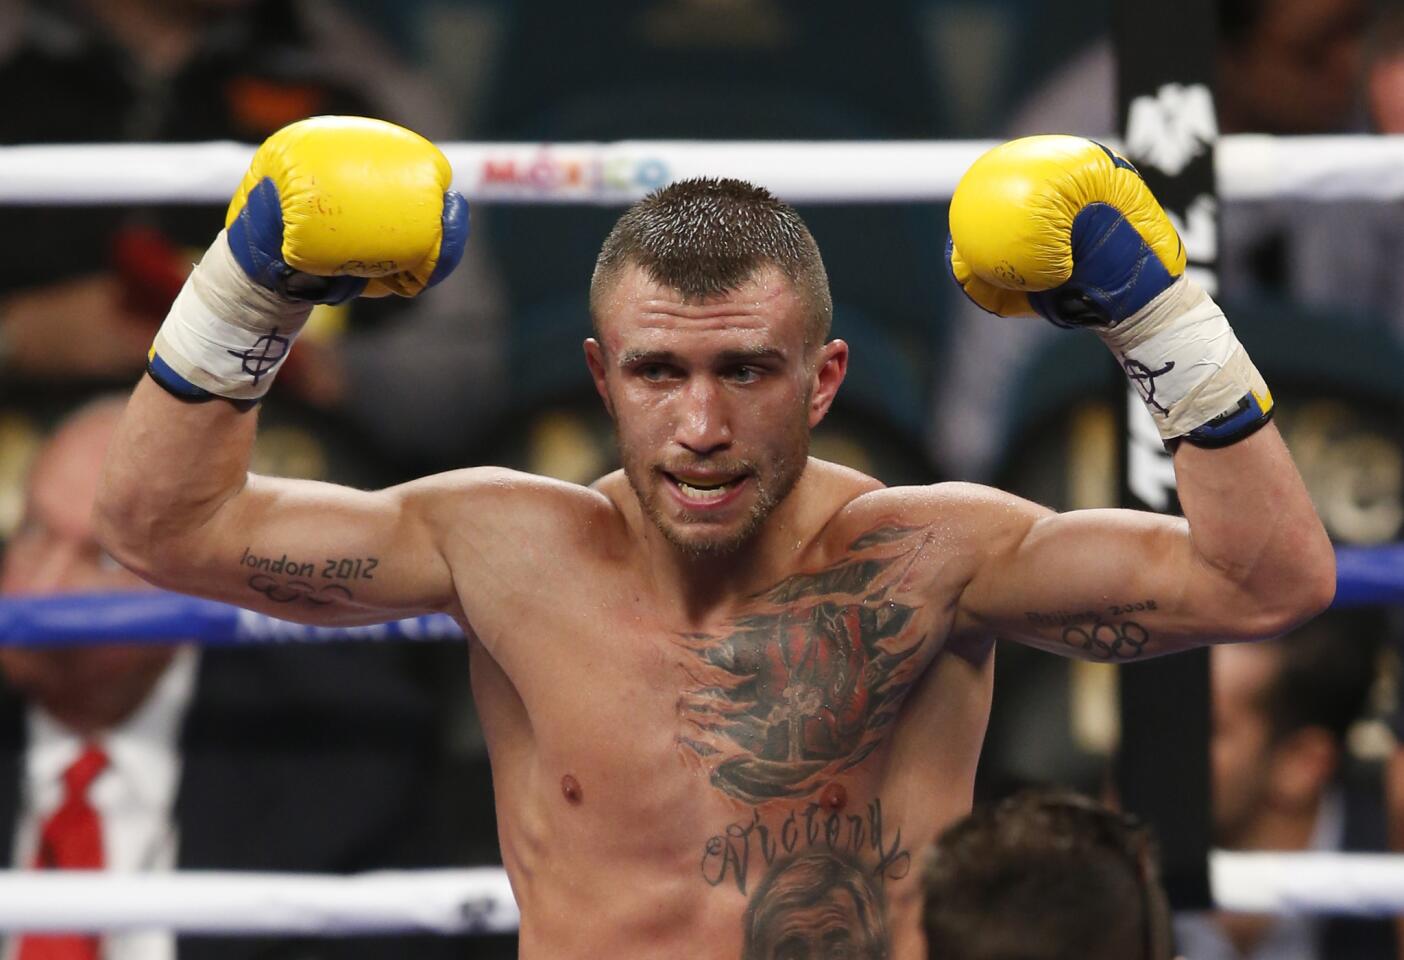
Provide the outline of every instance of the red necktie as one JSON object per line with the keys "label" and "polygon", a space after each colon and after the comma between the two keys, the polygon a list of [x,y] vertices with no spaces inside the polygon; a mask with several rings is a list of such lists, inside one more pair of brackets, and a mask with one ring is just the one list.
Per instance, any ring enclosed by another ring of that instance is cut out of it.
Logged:
{"label": "red necktie", "polygon": [[[101,820],[87,799],[87,792],[91,784],[108,764],[108,758],[97,746],[89,744],[63,774],[65,794],[62,804],[42,825],[38,850],[31,866],[35,869],[100,869],[104,865]],[[79,934],[55,935],[30,935],[22,937],[16,960],[98,960],[100,939],[96,936]]]}

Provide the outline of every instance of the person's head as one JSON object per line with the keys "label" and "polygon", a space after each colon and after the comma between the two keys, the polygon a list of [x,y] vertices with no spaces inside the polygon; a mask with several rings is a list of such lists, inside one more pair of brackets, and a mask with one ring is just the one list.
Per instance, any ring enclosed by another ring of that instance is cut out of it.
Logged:
{"label": "person's head", "polygon": [[942,833],[930,854],[923,873],[923,924],[930,959],[944,960],[1169,960],[1171,953],[1168,906],[1158,878],[1158,859],[1152,835],[1134,819],[1072,792],[1034,788],[977,809]]}
{"label": "person's head", "polygon": [[603,244],[591,282],[590,307],[595,336],[585,343],[586,357],[597,389],[615,423],[621,463],[644,510],[671,543],[692,556],[724,555],[746,543],[799,480],[807,461],[810,430],[824,418],[846,370],[847,346],[828,337],[833,310],[826,273],[813,237],[795,210],[764,190],[736,180],[695,179],[673,183],[635,204],[621,217]]}
{"label": "person's head", "polygon": [[852,960],[885,960],[889,951],[881,896],[862,868],[830,853],[814,853],[800,857],[769,872],[753,897],[745,915],[742,960],[826,960],[831,957],[843,957]]}
{"label": "person's head", "polygon": [[1363,714],[1375,675],[1375,661],[1385,626],[1375,614],[1334,611],[1275,641],[1215,646],[1212,651],[1211,701],[1212,705],[1211,766],[1215,844],[1232,849],[1282,845],[1295,836],[1306,837],[1322,798],[1338,771],[1349,727]]}
{"label": "person's head", "polygon": [[1225,131],[1287,134],[1326,133],[1349,128],[1359,103],[1364,39],[1370,12],[1369,0],[1222,0],[1219,5],[1219,109]]}
{"label": "person's head", "polygon": [[[85,406],[61,423],[37,454],[28,476],[23,521],[6,547],[0,566],[0,595],[30,595],[139,589],[146,584],[107,555],[96,541],[91,518],[103,456],[125,403],[124,399],[104,398]],[[0,670],[14,687],[72,728],[85,733],[120,721],[140,703],[171,659],[173,648],[153,645],[108,645],[55,649],[31,649],[0,646]]]}

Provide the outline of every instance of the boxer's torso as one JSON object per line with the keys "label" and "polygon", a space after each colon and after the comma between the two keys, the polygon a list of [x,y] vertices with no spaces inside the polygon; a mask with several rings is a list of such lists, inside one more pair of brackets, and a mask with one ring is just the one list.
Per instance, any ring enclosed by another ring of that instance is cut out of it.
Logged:
{"label": "boxer's torso", "polygon": [[601,531],[579,541],[570,534],[523,549],[527,556],[503,563],[495,580],[509,595],[488,604],[465,602],[473,634],[474,692],[491,750],[503,856],[522,908],[523,957],[818,958],[918,957],[919,857],[941,827],[967,810],[989,703],[990,659],[960,657],[945,648],[956,596],[969,574],[942,523],[897,520],[892,495],[836,500],[833,521],[795,556],[794,573],[697,616],[666,595]]}

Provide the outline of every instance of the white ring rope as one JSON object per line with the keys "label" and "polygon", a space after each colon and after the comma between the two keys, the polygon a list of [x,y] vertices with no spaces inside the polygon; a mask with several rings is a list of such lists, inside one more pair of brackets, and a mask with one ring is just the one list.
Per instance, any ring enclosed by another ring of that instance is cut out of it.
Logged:
{"label": "white ring rope", "polygon": [[[735,176],[761,183],[794,203],[938,202],[948,200],[960,175],[993,141],[773,142],[624,141],[613,143],[447,143],[442,145],[454,168],[457,188],[473,202],[623,205],[672,180],[698,175]],[[225,203],[240,181],[254,148],[241,143],[32,145],[0,147],[0,204]],[[1392,200],[1404,198],[1404,136],[1277,137],[1262,135],[1227,135],[1217,141],[1218,194],[1225,201],[1278,198]]]}
{"label": "white ring rope", "polygon": [[[0,871],[0,930],[102,932],[162,929],[180,933],[247,935],[278,933],[340,935],[399,932],[466,933],[513,932],[520,919],[504,870],[488,867],[461,870],[388,871],[346,876],[220,872],[120,873],[96,871]],[[1220,909],[1244,913],[1333,914],[1385,917],[1404,913],[1404,856],[1384,854],[1291,853],[1251,853],[1214,851],[1209,859],[1214,900]]]}
{"label": "white ring rope", "polygon": [[396,932],[463,933],[515,932],[520,917],[503,869],[487,867],[460,870],[380,871],[347,876],[219,872],[123,873],[99,871],[0,871],[0,930],[106,932],[163,929],[183,933],[222,934],[359,934]]}

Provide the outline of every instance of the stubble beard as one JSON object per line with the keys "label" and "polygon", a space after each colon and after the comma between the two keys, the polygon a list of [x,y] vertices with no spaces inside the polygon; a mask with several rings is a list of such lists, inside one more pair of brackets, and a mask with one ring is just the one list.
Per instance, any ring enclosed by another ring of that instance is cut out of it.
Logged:
{"label": "stubble beard", "polygon": [[629,482],[646,515],[668,542],[691,561],[722,558],[735,554],[753,540],[769,517],[795,487],[803,473],[808,457],[808,433],[805,429],[787,449],[761,468],[749,461],[740,464],[756,487],[754,502],[741,524],[729,533],[708,537],[687,536],[694,525],[686,521],[676,522],[663,511],[656,483],[651,483],[657,472],[649,465],[632,461],[620,441],[619,452]]}

